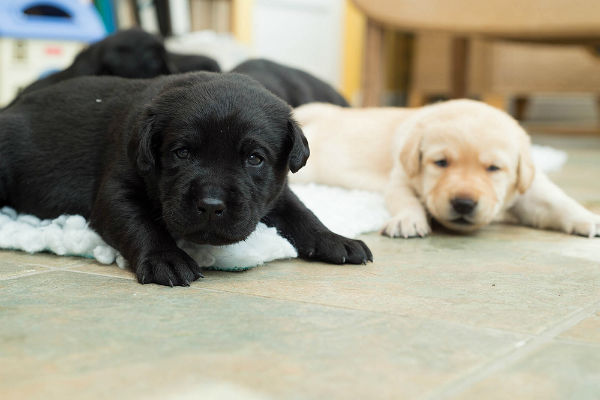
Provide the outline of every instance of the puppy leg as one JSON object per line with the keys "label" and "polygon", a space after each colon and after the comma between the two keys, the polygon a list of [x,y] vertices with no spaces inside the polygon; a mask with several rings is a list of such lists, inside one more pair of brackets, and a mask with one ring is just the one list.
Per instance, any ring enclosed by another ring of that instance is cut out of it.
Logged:
{"label": "puppy leg", "polygon": [[373,260],[372,254],[368,247],[362,241],[349,239],[334,233],[327,229],[311,211],[302,203],[290,189],[286,186],[275,207],[267,216],[263,218],[263,222],[269,226],[274,226],[280,234],[290,241],[297,250],[300,258],[337,264],[349,263],[354,264],[362,264]]}
{"label": "puppy leg", "polygon": [[586,209],[575,200],[570,197],[556,185],[542,172],[537,172],[530,188],[521,196],[517,200],[513,207],[509,210],[522,224],[542,229],[560,230],[567,233],[590,237],[600,236],[600,215],[595,214]]}
{"label": "puppy leg", "polygon": [[145,198],[145,190],[143,186],[135,187],[133,183],[118,182],[105,182],[101,187],[93,208],[90,219],[91,227],[97,231],[107,243],[118,250],[130,264],[140,283],[155,283],[172,286],[189,286],[190,282],[202,277],[201,270],[197,263],[186,253],[177,246],[173,238],[162,223],[160,211],[149,205],[150,201]]}
{"label": "puppy leg", "polygon": [[395,169],[392,172],[389,184],[385,192],[385,200],[387,209],[393,216],[381,230],[381,234],[392,237],[401,237],[405,238],[414,237],[423,237],[427,235],[431,232],[425,209],[412,188],[408,186],[405,178],[402,172]]}

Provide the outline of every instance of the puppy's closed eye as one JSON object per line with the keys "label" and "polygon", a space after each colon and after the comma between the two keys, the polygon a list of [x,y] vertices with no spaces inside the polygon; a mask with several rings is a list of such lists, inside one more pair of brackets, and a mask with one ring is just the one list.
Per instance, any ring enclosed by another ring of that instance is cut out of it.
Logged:
{"label": "puppy's closed eye", "polygon": [[495,165],[490,165],[485,169],[489,172],[492,172],[499,171],[501,168]]}
{"label": "puppy's closed eye", "polygon": [[434,164],[439,167],[444,168],[448,167],[449,163],[447,159],[441,159],[434,161]]}

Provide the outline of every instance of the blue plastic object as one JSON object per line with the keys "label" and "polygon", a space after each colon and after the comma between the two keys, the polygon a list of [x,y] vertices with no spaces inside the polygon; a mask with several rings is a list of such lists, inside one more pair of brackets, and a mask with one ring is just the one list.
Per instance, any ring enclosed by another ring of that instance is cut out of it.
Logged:
{"label": "blue plastic object", "polygon": [[87,3],[77,0],[0,0],[0,37],[7,37],[23,39],[42,39],[69,40],[85,42],[94,42],[104,38],[106,32],[99,14],[91,2]]}

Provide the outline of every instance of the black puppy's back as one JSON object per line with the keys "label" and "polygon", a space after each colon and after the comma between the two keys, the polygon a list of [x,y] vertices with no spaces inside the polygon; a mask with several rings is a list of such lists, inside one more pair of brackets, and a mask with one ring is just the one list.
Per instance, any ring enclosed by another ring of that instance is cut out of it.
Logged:
{"label": "black puppy's back", "polygon": [[306,72],[299,69],[290,67],[265,59],[252,59],[242,63],[235,67],[232,71],[247,75],[257,80],[273,93],[285,101],[293,107],[297,107],[303,104],[314,102],[324,102],[346,107],[350,106],[345,98],[330,85],[316,77]]}
{"label": "black puppy's back", "polygon": [[198,71],[221,72],[221,68],[217,61],[210,57],[202,55],[190,54],[184,54],[168,52],[167,54],[169,60],[174,67],[177,73],[181,73]]}
{"label": "black puppy's back", "polygon": [[0,112],[0,176],[4,186],[2,204],[18,208],[22,212],[34,214],[42,218],[52,218],[64,213],[89,216],[101,169],[106,168],[103,163],[105,151],[113,151],[115,142],[118,138],[111,137],[111,126],[134,100],[147,86],[147,80],[130,80],[114,77],[81,77],[65,81],[21,96],[8,108]]}

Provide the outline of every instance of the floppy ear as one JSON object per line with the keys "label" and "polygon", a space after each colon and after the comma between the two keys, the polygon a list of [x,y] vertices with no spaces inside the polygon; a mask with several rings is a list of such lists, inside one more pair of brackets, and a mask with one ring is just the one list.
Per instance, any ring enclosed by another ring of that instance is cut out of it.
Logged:
{"label": "floppy ear", "polygon": [[531,157],[530,138],[523,130],[523,133],[519,148],[519,153],[517,171],[517,179],[516,183],[518,191],[522,194],[529,188],[533,181],[535,174],[535,166]]}
{"label": "floppy ear", "polygon": [[154,138],[156,130],[156,117],[153,113],[147,112],[141,119],[137,127],[137,132],[134,133],[131,138],[128,145],[128,155],[130,160],[136,167],[136,168],[141,175],[145,175],[152,171],[156,165],[156,161],[154,156],[155,144]]}
{"label": "floppy ear", "polygon": [[288,136],[291,141],[291,149],[288,158],[289,169],[293,174],[305,165],[310,153],[307,139],[298,125],[294,120],[290,119],[288,122]]}
{"label": "floppy ear", "polygon": [[407,176],[412,177],[418,174],[421,168],[421,162],[422,156],[421,152],[422,134],[418,129],[415,129],[415,123],[406,123],[405,126],[400,126],[397,130],[409,129],[408,137],[400,149],[399,159]]}

